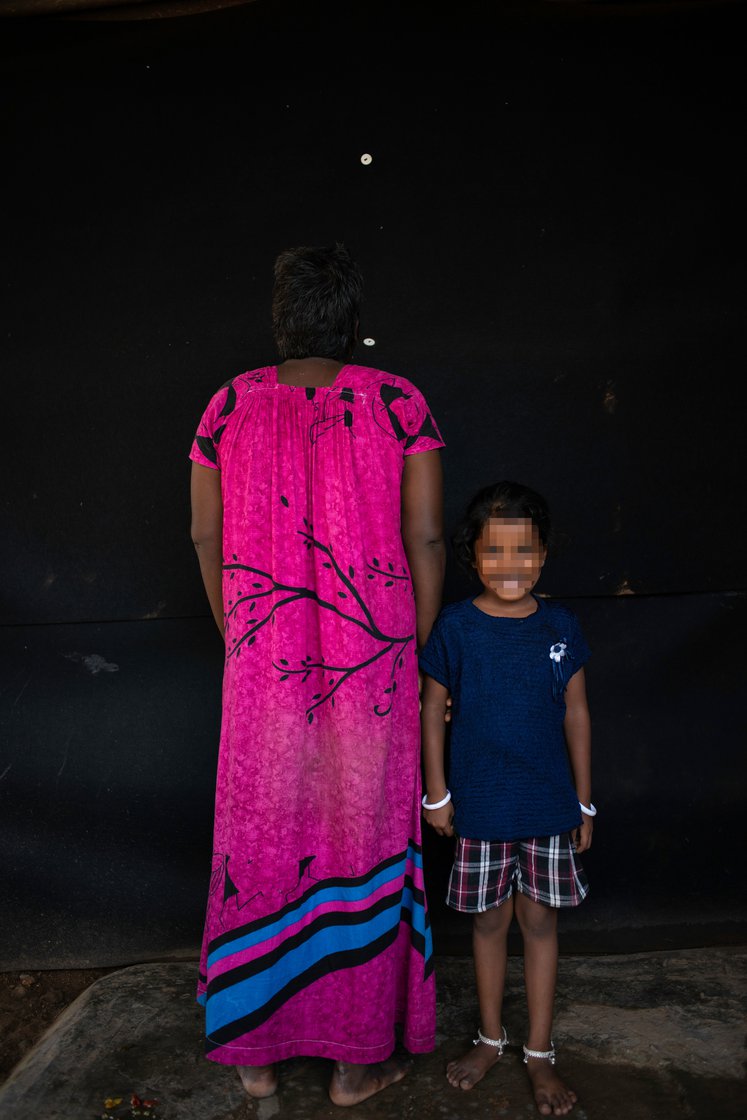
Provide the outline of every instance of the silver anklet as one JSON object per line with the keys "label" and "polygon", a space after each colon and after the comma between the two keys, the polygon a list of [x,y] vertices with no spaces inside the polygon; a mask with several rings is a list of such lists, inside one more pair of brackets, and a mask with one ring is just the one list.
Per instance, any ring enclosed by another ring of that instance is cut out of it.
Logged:
{"label": "silver anklet", "polygon": [[547,1051],[530,1050],[526,1045],[523,1046],[524,1060],[524,1064],[527,1064],[530,1057],[532,1058],[548,1060],[551,1065],[555,1065],[555,1054],[554,1043],[551,1039],[551,1049]]}
{"label": "silver anklet", "polygon": [[502,1039],[496,1040],[486,1037],[478,1027],[478,1038],[473,1040],[473,1045],[477,1045],[481,1042],[491,1047],[496,1048],[499,1052],[499,1057],[502,1056],[504,1048],[508,1045],[508,1040],[505,1025],[502,1029],[503,1035]]}

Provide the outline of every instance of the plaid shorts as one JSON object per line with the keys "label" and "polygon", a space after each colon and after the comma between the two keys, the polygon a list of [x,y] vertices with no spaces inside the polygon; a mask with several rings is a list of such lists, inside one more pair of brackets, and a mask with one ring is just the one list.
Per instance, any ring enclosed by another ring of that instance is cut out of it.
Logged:
{"label": "plaid shorts", "polygon": [[446,901],[450,907],[463,912],[480,912],[502,905],[512,894],[514,889],[536,901],[555,908],[577,906],[589,892],[589,884],[568,832],[548,837],[532,838],[511,842],[493,842],[459,837],[449,883]]}

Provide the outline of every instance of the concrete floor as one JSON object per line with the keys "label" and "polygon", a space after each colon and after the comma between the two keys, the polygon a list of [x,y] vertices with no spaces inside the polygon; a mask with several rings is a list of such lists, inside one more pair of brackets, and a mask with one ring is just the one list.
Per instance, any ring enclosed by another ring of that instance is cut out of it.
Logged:
{"label": "concrete floor", "polygon": [[[316,1059],[296,1059],[283,1064],[278,1094],[261,1102],[246,1098],[234,1070],[202,1059],[202,1013],[194,1001],[195,966],[191,963],[139,964],[101,978],[72,1004],[11,1074],[0,1090],[0,1117],[16,1120],[93,1120],[103,1114],[105,1098],[124,1098],[111,1114],[131,1118],[130,1094],[158,1098],[157,1120],[330,1120],[346,1116],[353,1120],[496,1120],[526,1120],[535,1114],[519,1050],[526,1028],[520,958],[510,958],[505,1015],[512,1044],[501,1063],[469,1094],[450,1088],[443,1075],[445,1064],[469,1044],[477,1024],[471,960],[465,957],[438,956],[438,1035],[435,1053],[417,1058],[408,1078],[359,1106],[344,1110],[331,1105],[326,1092],[331,1063]],[[554,1035],[559,1069],[578,1094],[577,1120],[736,1120],[745,1117],[745,995],[747,991],[747,948],[724,947],[608,956],[569,956],[561,960]]]}

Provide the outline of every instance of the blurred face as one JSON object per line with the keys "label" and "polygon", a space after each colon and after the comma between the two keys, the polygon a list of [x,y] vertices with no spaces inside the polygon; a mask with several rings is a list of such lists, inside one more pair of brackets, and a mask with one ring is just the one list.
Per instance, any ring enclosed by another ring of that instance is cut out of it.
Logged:
{"label": "blurred face", "polygon": [[546,553],[537,529],[530,518],[507,516],[494,516],[487,521],[480,536],[475,543],[475,566],[481,581],[487,590],[505,602],[516,602],[527,596],[538,580]]}

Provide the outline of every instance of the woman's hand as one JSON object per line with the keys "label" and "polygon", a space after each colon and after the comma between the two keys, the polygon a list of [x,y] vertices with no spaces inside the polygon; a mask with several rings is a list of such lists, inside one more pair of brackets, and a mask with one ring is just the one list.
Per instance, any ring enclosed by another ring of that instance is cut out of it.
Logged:
{"label": "woman's hand", "polygon": [[572,835],[577,853],[581,853],[588,850],[591,846],[593,829],[593,819],[585,815],[580,826],[575,829]]}
{"label": "woman's hand", "polygon": [[[450,694],[446,696],[445,703],[443,719],[445,723],[451,722],[452,714],[452,699]],[[422,712],[422,697],[424,685],[424,673],[419,668],[418,673],[419,708]]]}
{"label": "woman's hand", "polygon": [[[443,709],[443,722],[450,725],[451,719],[451,697],[447,696]],[[421,668],[418,671],[418,690],[419,706],[418,710],[422,712],[422,696],[424,680],[424,674]]]}
{"label": "woman's hand", "polygon": [[454,835],[454,830],[452,824],[454,813],[453,803],[450,800],[447,805],[437,810],[423,810],[424,817],[427,823],[440,835],[449,837]]}

